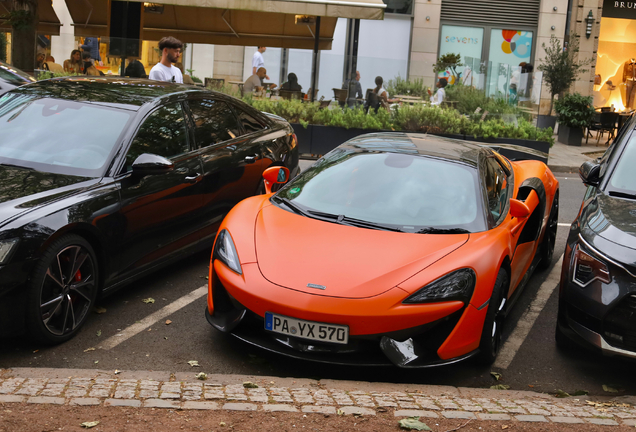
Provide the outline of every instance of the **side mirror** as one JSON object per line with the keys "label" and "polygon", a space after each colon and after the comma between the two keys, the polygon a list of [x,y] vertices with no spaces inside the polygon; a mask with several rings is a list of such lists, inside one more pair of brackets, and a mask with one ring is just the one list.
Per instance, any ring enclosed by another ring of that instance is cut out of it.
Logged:
{"label": "side mirror", "polygon": [[162,174],[171,171],[174,167],[173,162],[159,155],[144,153],[136,158],[132,165],[132,171],[134,175],[143,176],[157,174]]}
{"label": "side mirror", "polygon": [[600,165],[592,161],[585,161],[579,169],[579,175],[583,183],[588,186],[598,186],[599,184]]}
{"label": "side mirror", "polygon": [[289,169],[285,167],[275,166],[267,169],[263,172],[263,176],[266,192],[267,194],[272,193],[272,186],[275,184],[281,184],[286,183],[289,179]]}
{"label": "side mirror", "polygon": [[510,199],[510,212],[511,216],[517,218],[522,219],[527,218],[530,214],[530,210],[528,206],[523,202],[519,200],[515,199]]}

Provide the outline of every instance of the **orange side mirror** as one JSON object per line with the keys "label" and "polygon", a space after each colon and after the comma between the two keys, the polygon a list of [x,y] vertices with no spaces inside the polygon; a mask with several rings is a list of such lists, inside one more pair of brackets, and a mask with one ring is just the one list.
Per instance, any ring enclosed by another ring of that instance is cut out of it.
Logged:
{"label": "orange side mirror", "polygon": [[286,183],[289,179],[289,169],[285,167],[275,166],[267,169],[263,172],[263,176],[265,188],[267,194],[272,193],[272,186],[275,184],[281,184]]}
{"label": "orange side mirror", "polygon": [[530,210],[528,206],[523,202],[519,200],[515,199],[510,199],[510,213],[512,217],[521,218],[519,219],[527,218],[530,214]]}

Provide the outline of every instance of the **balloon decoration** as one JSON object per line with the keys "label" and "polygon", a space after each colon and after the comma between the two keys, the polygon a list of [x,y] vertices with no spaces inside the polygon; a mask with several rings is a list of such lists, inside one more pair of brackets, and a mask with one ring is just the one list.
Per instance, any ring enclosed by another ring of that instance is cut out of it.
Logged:
{"label": "balloon decoration", "polygon": [[518,57],[524,59],[529,57],[532,44],[532,33],[524,31],[506,30],[502,30],[502,34],[504,41],[502,44],[502,51],[507,54],[513,54]]}

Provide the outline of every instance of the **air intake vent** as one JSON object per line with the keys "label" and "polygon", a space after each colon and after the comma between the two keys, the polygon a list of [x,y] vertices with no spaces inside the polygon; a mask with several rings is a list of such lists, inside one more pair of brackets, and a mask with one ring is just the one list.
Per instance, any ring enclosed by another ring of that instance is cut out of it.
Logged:
{"label": "air intake vent", "polygon": [[483,25],[501,26],[502,29],[516,30],[516,27],[538,27],[540,4],[540,0],[442,0],[441,19],[449,21],[458,21]]}

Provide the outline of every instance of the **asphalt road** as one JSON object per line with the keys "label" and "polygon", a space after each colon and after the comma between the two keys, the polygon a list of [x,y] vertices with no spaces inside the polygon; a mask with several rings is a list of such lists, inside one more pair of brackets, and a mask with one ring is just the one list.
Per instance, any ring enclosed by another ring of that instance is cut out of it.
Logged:
{"label": "asphalt road", "polygon": [[[125,339],[129,326],[140,325],[141,321],[206,284],[209,256],[208,252],[198,254],[166,268],[100,302],[103,313],[94,313],[85,327],[77,337],[61,346],[49,347],[35,345],[23,337],[2,340],[0,344],[0,367],[39,367],[170,371],[260,375],[434,384],[473,387],[488,387],[494,384],[491,370],[499,371],[504,378],[499,383],[507,384],[513,389],[549,392],[560,389],[570,392],[585,390],[597,395],[605,394],[603,385],[623,389],[619,394],[636,394],[636,376],[631,373],[635,363],[603,357],[581,349],[562,351],[556,349],[554,341],[554,327],[557,303],[555,284],[544,285],[542,291],[551,290],[552,294],[509,364],[506,368],[483,368],[469,362],[440,368],[421,370],[402,370],[394,367],[380,368],[339,367],[286,359],[255,349],[221,334],[210,326],[204,318],[205,295],[161,319],[151,326]],[[558,175],[561,187],[559,226],[553,267],[562,254],[569,224],[576,216],[585,189],[576,175]],[[518,325],[523,324],[524,316],[552,269],[548,269],[532,277],[508,320],[503,340],[508,339]],[[195,369],[187,363],[195,359],[201,367]],[[147,298],[155,299],[154,303],[144,303]]]}

